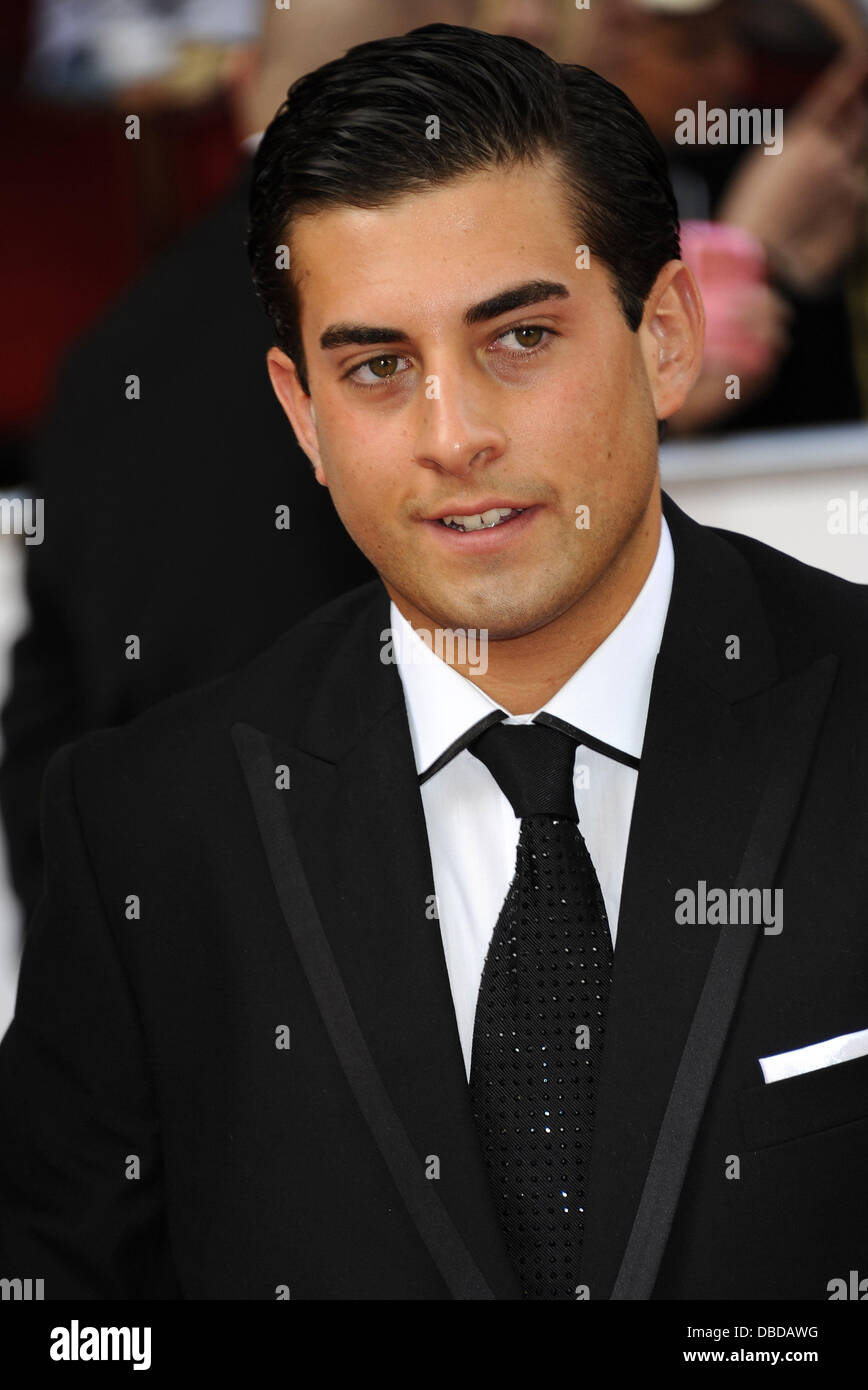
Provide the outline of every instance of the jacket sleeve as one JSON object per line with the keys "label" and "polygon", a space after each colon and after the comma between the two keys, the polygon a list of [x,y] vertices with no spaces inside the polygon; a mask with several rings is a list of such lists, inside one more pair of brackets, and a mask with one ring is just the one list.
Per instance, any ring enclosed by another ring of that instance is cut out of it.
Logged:
{"label": "jacket sleeve", "polygon": [[136,1001],[101,899],[76,806],[73,771],[78,745],[67,744],[54,755],[46,771],[41,815],[46,881],[23,950],[14,1018],[0,1044],[0,1278],[44,1279],[44,1298],[162,1299],[183,1297],[170,1252],[155,1096]]}

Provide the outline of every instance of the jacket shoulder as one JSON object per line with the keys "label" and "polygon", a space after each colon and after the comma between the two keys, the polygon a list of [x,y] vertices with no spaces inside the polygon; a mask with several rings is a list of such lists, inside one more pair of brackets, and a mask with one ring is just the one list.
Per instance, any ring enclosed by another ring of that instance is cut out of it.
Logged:
{"label": "jacket shoulder", "polygon": [[868,585],[851,581],[802,561],[765,543],[743,534],[716,527],[703,528],[720,537],[737,549],[750,569],[768,624],[778,643],[781,657],[789,647],[794,657],[804,657],[815,647],[817,655],[831,652],[868,661]]}
{"label": "jacket shoulder", "polygon": [[53,762],[63,753],[81,773],[114,786],[123,782],[125,772],[132,777],[167,774],[176,780],[179,765],[201,766],[203,758],[225,749],[227,730],[237,721],[267,728],[278,727],[289,740],[300,728],[310,708],[317,687],[346,636],[380,604],[386,602],[381,581],[376,578],[325,603],[290,628],[243,666],[218,678],[160,701],[124,725],[92,731],[54,753]]}

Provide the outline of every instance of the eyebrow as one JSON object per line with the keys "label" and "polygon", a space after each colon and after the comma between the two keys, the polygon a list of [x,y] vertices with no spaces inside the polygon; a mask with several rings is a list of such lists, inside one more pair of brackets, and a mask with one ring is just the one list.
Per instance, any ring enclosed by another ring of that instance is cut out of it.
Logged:
{"label": "eyebrow", "polygon": [[[541,303],[553,298],[569,299],[569,290],[563,283],[536,279],[507,288],[467,309],[462,317],[465,326],[472,326],[495,318],[507,312]],[[320,347],[325,351],[352,345],[366,346],[407,340],[409,336],[403,329],[347,323],[336,323],[325,329],[320,338]]]}

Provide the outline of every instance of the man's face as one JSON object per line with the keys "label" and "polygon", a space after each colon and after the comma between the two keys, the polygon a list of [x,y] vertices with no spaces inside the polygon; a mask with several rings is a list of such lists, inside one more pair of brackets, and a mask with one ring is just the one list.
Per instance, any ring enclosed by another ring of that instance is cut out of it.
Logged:
{"label": "man's face", "polygon": [[[647,368],[649,341],[628,329],[607,271],[592,255],[589,268],[576,267],[577,234],[551,164],[477,173],[373,211],[342,207],[298,219],[291,232],[292,261],[302,301],[301,325],[315,425],[310,424],[301,387],[292,387],[293,423],[348,532],[376,568],[402,613],[443,627],[487,629],[493,640],[526,634],[560,617],[612,568],[658,495],[656,415]],[[444,512],[466,514],[500,506],[526,509],[523,516],[486,530],[461,533],[435,519]],[[519,308],[483,303],[535,282],[546,282]],[[350,340],[361,330],[374,329],[365,344]]]}

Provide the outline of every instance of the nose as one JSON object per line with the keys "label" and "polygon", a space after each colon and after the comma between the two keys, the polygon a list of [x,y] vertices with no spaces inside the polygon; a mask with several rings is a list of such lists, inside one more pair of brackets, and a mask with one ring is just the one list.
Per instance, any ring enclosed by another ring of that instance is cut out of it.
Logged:
{"label": "nose", "polygon": [[424,390],[420,391],[417,403],[418,413],[413,454],[415,461],[423,466],[459,476],[467,473],[471,468],[496,459],[503,453],[505,442],[504,432],[492,418],[480,385],[471,383],[466,373],[457,370],[441,371],[428,375]]}

